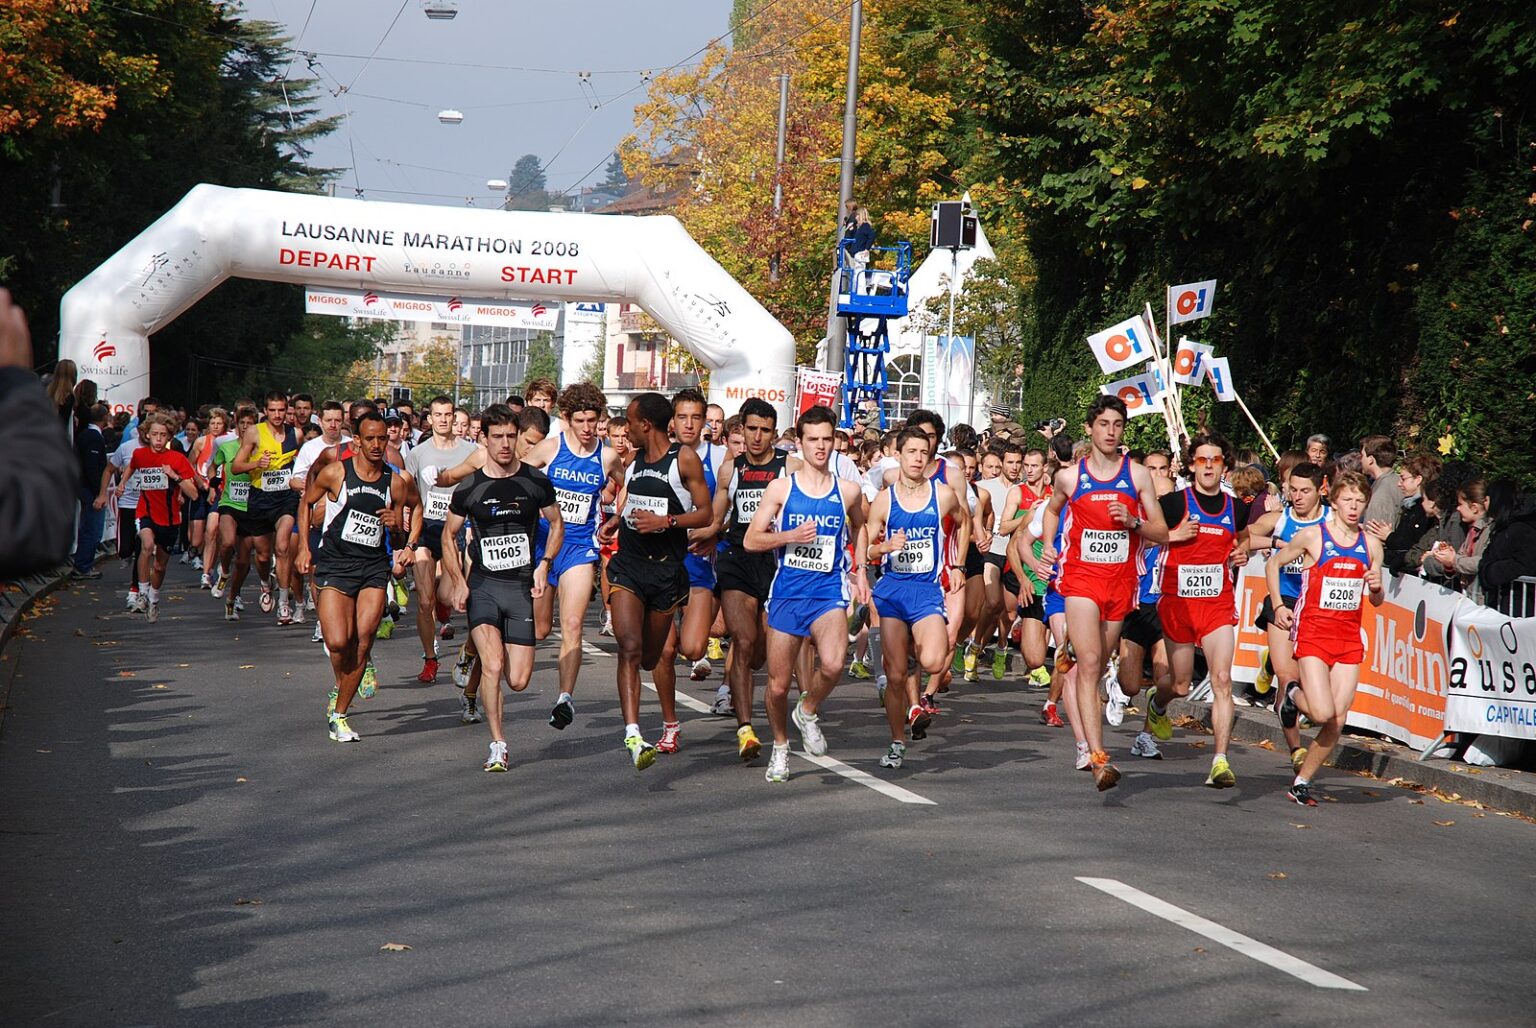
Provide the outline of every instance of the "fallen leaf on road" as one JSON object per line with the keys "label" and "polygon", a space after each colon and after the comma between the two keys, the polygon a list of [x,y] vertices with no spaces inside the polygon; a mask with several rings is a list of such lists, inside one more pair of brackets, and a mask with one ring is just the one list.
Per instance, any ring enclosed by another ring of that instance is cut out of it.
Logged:
{"label": "fallen leaf on road", "polygon": [[262,900],[258,898],[243,898],[237,898],[234,905],[262,905]]}
{"label": "fallen leaf on road", "polygon": [[253,664],[245,664],[239,666],[239,669],[245,670],[246,669],[253,669],[257,666]]}
{"label": "fallen leaf on road", "polygon": [[99,640],[93,642],[93,645],[100,647],[119,646],[119,642],[115,640]]}
{"label": "fallen leaf on road", "polygon": [[136,672],[127,670],[118,671],[119,677],[131,678],[136,676]]}
{"label": "fallen leaf on road", "polygon": [[1461,799],[1458,793],[1453,793],[1448,795],[1437,793],[1435,793],[1436,796],[1441,802],[1448,803],[1456,802]]}
{"label": "fallen leaf on road", "polygon": [[401,952],[408,951],[412,948],[409,945],[391,942],[381,945],[380,950],[386,952]]}
{"label": "fallen leaf on road", "polygon": [[1322,797],[1325,802],[1336,803],[1340,801],[1335,797],[1330,795]]}
{"label": "fallen leaf on road", "polygon": [[1303,830],[1310,829],[1312,826],[1308,824],[1296,823],[1290,823],[1292,827],[1299,830]]}
{"label": "fallen leaf on road", "polygon": [[1258,741],[1257,745],[1259,748],[1271,751],[1275,749],[1274,743],[1267,739]]}
{"label": "fallen leaf on road", "polygon": [[1195,953],[1205,953],[1206,949],[1203,947],[1195,947],[1193,951]]}
{"label": "fallen leaf on road", "polygon": [[245,777],[237,777],[236,782],[239,783],[244,783],[249,780]]}
{"label": "fallen leaf on road", "polygon": [[1188,743],[1191,747],[1198,748],[1203,748],[1207,746],[1207,742],[1203,741],[1195,741]]}
{"label": "fallen leaf on road", "polygon": [[1453,820],[1435,820],[1433,823],[1437,826],[1446,827],[1454,825],[1456,822]]}
{"label": "fallen leaf on road", "polygon": [[1413,799],[1408,802],[1414,805],[1423,805],[1424,801],[1421,799]]}
{"label": "fallen leaf on road", "polygon": [[164,690],[169,687],[164,683],[157,683],[152,686],[153,689],[160,690]]}
{"label": "fallen leaf on road", "polygon": [[1474,813],[1473,816],[1479,818],[1485,818],[1487,814],[1479,812],[1480,813]]}
{"label": "fallen leaf on road", "polygon": [[177,664],[178,668],[190,668],[191,664]]}
{"label": "fallen leaf on road", "polygon": [[37,749],[36,752],[42,754],[51,754],[53,750],[49,749]]}
{"label": "fallen leaf on road", "polygon": [[1287,874],[1283,872],[1271,872],[1266,876],[1272,880],[1283,880],[1288,878]]}

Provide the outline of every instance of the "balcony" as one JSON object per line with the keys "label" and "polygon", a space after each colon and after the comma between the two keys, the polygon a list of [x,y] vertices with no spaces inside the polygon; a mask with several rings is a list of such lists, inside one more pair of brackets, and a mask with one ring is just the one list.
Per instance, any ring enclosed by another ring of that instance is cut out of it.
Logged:
{"label": "balcony", "polygon": [[635,335],[642,334],[662,334],[663,330],[651,316],[640,310],[622,312],[619,317],[619,326],[622,333]]}

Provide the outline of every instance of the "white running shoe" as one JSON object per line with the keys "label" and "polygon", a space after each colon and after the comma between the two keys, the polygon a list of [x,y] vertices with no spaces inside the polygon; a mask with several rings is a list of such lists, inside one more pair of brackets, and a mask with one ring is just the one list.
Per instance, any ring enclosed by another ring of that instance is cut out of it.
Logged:
{"label": "white running shoe", "polygon": [[320,623],[317,618],[312,635],[312,643],[323,643],[323,635]]}
{"label": "white running shoe", "polygon": [[720,685],[711,707],[711,713],[716,716],[726,717],[734,716],[734,709],[730,690],[728,685]]}
{"label": "white running shoe", "polygon": [[204,566],[203,561],[200,555],[193,557],[192,564],[194,570],[200,572],[204,571]]}
{"label": "white running shoe", "polygon": [[1109,725],[1119,727],[1123,722],[1126,708],[1131,700],[1120,687],[1117,679],[1111,679],[1107,685],[1108,697],[1105,707],[1105,718]]}
{"label": "white running shoe", "polygon": [[152,624],[158,622],[159,612],[159,607],[157,602],[148,602],[145,612],[147,622]]}
{"label": "white running shoe", "polygon": [[827,751],[827,743],[819,725],[819,717],[815,715],[808,715],[804,713],[800,702],[796,702],[791,712],[791,719],[801,734],[804,747],[807,753],[813,756],[824,756]]}
{"label": "white running shoe", "polygon": [[137,594],[132,608],[135,612],[142,613],[147,613],[150,603],[147,594],[141,592]]}
{"label": "white running shoe", "polygon": [[880,767],[895,769],[900,768],[903,764],[905,749],[905,744],[901,742],[891,742],[887,752],[879,761]]}
{"label": "white running shoe", "polygon": [[1150,759],[1162,759],[1162,755],[1150,733],[1142,730],[1135,738],[1130,749],[1131,755]]}
{"label": "white running shoe", "polygon": [[467,688],[475,657],[469,653],[468,642],[461,645],[457,659],[452,670],[452,682],[461,690]]}
{"label": "white running shoe", "polygon": [[211,590],[211,594],[214,599],[223,599],[228,586],[228,573],[221,571],[218,575],[214,585]]}
{"label": "white running shoe", "polygon": [[240,614],[238,608],[232,603],[226,603],[224,617],[225,621],[240,621]]}
{"label": "white running shoe", "polygon": [[1080,742],[1076,744],[1076,752],[1075,769],[1081,771],[1090,769],[1091,757],[1089,747],[1085,742]]}
{"label": "white running shoe", "polygon": [[191,552],[184,549],[179,558],[179,563],[183,565],[190,565],[192,557]]}
{"label": "white running shoe", "polygon": [[877,677],[876,682],[877,704],[883,707],[888,683],[887,676],[882,673]]}
{"label": "white running shoe", "polygon": [[613,631],[611,613],[605,611],[604,618],[599,632],[600,636],[613,637]]}
{"label": "white running shoe", "polygon": [[473,724],[482,722],[482,716],[478,709],[476,697],[462,692],[459,698],[461,710],[461,722],[465,724]]}
{"label": "white running shoe", "polygon": [[140,594],[135,590],[128,592],[126,598],[125,609],[129,611],[136,611],[138,608],[138,602]]}
{"label": "white running shoe", "polygon": [[305,620],[305,604],[301,601],[293,605],[292,616],[291,620],[293,624],[302,624]]}
{"label": "white running shoe", "polygon": [[765,772],[765,780],[771,783],[778,783],[785,782],[789,779],[788,759],[790,746],[786,744],[782,745],[774,744],[771,749],[770,761]]}
{"label": "white running shoe", "polygon": [[492,741],[489,745],[489,755],[483,766],[483,770],[487,772],[504,772],[508,770],[508,763],[507,744],[503,741]]}
{"label": "white running shoe", "polygon": [[695,681],[703,681],[708,679],[712,670],[709,659],[701,658],[693,663],[690,673],[690,680]]}
{"label": "white running shoe", "polygon": [[237,611],[242,611],[245,609],[245,605],[243,601],[243,598],[238,595],[234,598],[233,605]]}

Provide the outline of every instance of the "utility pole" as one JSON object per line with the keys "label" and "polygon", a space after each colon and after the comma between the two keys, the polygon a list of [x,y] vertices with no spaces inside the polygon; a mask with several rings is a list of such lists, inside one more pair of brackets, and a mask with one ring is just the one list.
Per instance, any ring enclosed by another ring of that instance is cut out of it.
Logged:
{"label": "utility pole", "polygon": [[[850,15],[850,29],[841,163],[840,192],[837,214],[837,245],[841,246],[841,222],[847,202],[853,197],[859,52],[862,21],[862,0],[852,0]],[[844,370],[846,346],[846,328],[836,313],[837,284],[834,280],[829,298],[827,369],[840,373]]]}
{"label": "utility pole", "polygon": [[[773,210],[775,218],[775,229],[777,233],[779,217],[781,213],[783,193],[782,184],[782,170],[785,156],[786,142],[788,90],[790,77],[788,73],[780,73],[779,78],[779,101]],[[781,252],[776,250],[770,260],[770,281],[777,282],[779,278],[781,259]]]}

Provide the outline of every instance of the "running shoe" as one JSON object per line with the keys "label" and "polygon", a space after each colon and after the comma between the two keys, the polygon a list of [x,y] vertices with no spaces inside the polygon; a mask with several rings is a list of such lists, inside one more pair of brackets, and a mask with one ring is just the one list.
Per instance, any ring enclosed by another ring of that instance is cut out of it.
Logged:
{"label": "running shoe", "polygon": [[952,673],[959,673],[963,672],[965,666],[965,662],[969,647],[969,642],[961,646],[957,646],[953,654],[951,665],[951,669]]}
{"label": "running shoe", "polygon": [[359,684],[358,695],[364,699],[369,699],[375,696],[377,692],[377,673],[374,663],[370,660],[365,667]]}
{"label": "running shoe", "polygon": [[1057,650],[1055,664],[1055,669],[1058,674],[1065,675],[1076,666],[1075,655],[1069,642],[1065,647]]}
{"label": "running shoe", "polygon": [[333,712],[328,715],[329,738],[333,741],[340,742],[354,742],[360,739],[359,734],[350,728],[346,715]]}
{"label": "running shoe", "polygon": [[146,593],[141,592],[135,595],[134,603],[131,609],[138,613],[147,613],[150,603]]}
{"label": "running shoe", "polygon": [[801,734],[805,751],[812,756],[824,756],[827,751],[827,743],[819,724],[819,716],[805,713],[802,706],[802,702],[797,702],[791,710],[791,719]]}
{"label": "running shoe", "polygon": [[1284,728],[1296,728],[1299,717],[1299,710],[1294,700],[1293,694],[1295,686],[1285,688],[1278,710],[1279,718]]}
{"label": "running shoe", "polygon": [[199,590],[211,590],[213,584],[208,574],[202,574],[199,580]]}
{"label": "running shoe", "polygon": [[483,770],[487,772],[506,772],[508,768],[507,744],[503,741],[494,741],[489,744],[489,755],[483,766]]}
{"label": "running shoe", "polygon": [[919,704],[925,711],[931,715],[936,715],[942,712],[932,694],[922,693],[919,698]]}
{"label": "running shoe", "polygon": [[876,680],[876,690],[877,706],[883,708],[888,684],[887,676],[881,673]]}
{"label": "running shoe", "polygon": [[392,617],[386,616],[382,618],[376,631],[376,638],[382,640],[386,640],[392,637],[395,626],[395,622]]}
{"label": "running shoe", "polygon": [[234,605],[235,609],[243,612],[245,605],[242,597],[237,594],[234,598]]}
{"label": "running shoe", "polygon": [[260,580],[259,585],[260,592],[259,603],[260,608],[263,613],[269,613],[273,610],[274,604],[274,598],[272,588],[269,581],[265,580]]}
{"label": "running shoe", "polygon": [[158,622],[159,612],[159,607],[158,602],[149,601],[145,609],[146,621],[152,624]]}
{"label": "running shoe", "polygon": [[1124,693],[1119,684],[1117,679],[1110,681],[1108,687],[1108,697],[1105,707],[1105,718],[1109,725],[1118,727],[1123,723],[1125,711],[1131,699]]}
{"label": "running shoe", "polygon": [[850,677],[859,680],[869,680],[872,676],[867,664],[859,660],[855,660],[850,663],[849,670]]}
{"label": "running shoe", "polygon": [[404,581],[396,578],[393,582],[393,590],[396,605],[403,611],[408,605],[408,595],[406,585]]}
{"label": "running shoe", "polygon": [[967,644],[962,662],[963,670],[963,680],[969,682],[979,681],[978,666],[978,656],[973,647]]}
{"label": "running shoe", "polygon": [[461,723],[466,724],[480,723],[483,719],[478,709],[476,695],[467,693],[461,693],[459,699],[461,711]]}
{"label": "running shoe", "polygon": [[424,657],[423,667],[417,676],[417,681],[426,684],[435,683],[440,664],[439,660],[436,656]]}
{"label": "running shoe", "polygon": [[190,551],[184,550],[180,553],[179,563],[183,565],[190,565],[192,556]]}
{"label": "running shoe", "polygon": [[138,607],[139,594],[136,589],[127,593],[125,607],[126,611],[136,611]]}
{"label": "running shoe", "polygon": [[613,631],[611,613],[605,610],[603,621],[599,632],[600,636],[613,637]]}
{"label": "running shoe", "polygon": [[240,616],[239,610],[233,601],[225,604],[224,620],[229,621],[240,621]]}
{"label": "running shoe", "polygon": [[913,705],[909,710],[907,716],[907,726],[913,740],[920,740],[925,738],[932,719],[931,713],[919,705]]}
{"label": "running shoe", "polygon": [[1220,789],[1233,787],[1236,783],[1236,777],[1226,757],[1218,755],[1213,761],[1205,784],[1210,787]]}
{"label": "running shoe", "polygon": [[772,783],[786,782],[789,778],[788,759],[790,747],[787,743],[782,745],[776,744],[772,745],[769,763],[765,773],[765,781]]}
{"label": "running shoe", "polygon": [[723,661],[725,657],[724,649],[722,641],[719,637],[709,637],[705,656],[708,661]]}
{"label": "running shoe", "polygon": [[1008,651],[1002,647],[994,648],[992,663],[992,673],[994,680],[1002,680],[1007,672],[1009,659]]}
{"label": "running shoe", "polygon": [[339,692],[337,687],[333,685],[329,691],[328,696],[328,705],[327,710],[328,718],[335,714],[336,706],[339,696]]}
{"label": "running shoe", "polygon": [[193,570],[200,573],[204,571],[204,565],[201,556],[194,556],[192,563]]}
{"label": "running shoe", "polygon": [[712,669],[708,659],[701,658],[693,663],[689,676],[691,681],[703,681],[709,679]]}
{"label": "running shoe", "polygon": [[891,742],[886,754],[880,758],[879,765],[884,768],[897,769],[902,767],[906,746],[901,742]]}
{"label": "running shoe", "polygon": [[1296,782],[1289,787],[1285,795],[1288,799],[1297,804],[1314,808],[1317,804],[1317,800],[1310,794],[1310,784],[1305,782]]}
{"label": "running shoe", "polygon": [[323,643],[323,634],[321,626],[317,617],[312,634],[312,643]]}
{"label": "running shoe", "polygon": [[1149,730],[1159,741],[1171,741],[1173,730],[1172,722],[1165,711],[1158,711],[1153,700],[1149,698],[1147,705],[1147,712],[1146,723]]}
{"label": "running shoe", "polygon": [[658,753],[677,753],[680,749],[680,723],[664,723],[662,734],[655,747]]}
{"label": "running shoe", "polygon": [[548,723],[557,730],[562,730],[570,725],[574,719],[574,704],[568,696],[559,699],[553,707],[549,716]]}
{"label": "running shoe", "polygon": [[657,753],[656,747],[646,742],[640,736],[626,736],[624,743],[632,760],[633,765],[637,771],[642,771],[648,768],[654,763]]}
{"label": "running shoe", "polygon": [[1259,669],[1253,685],[1254,691],[1260,695],[1268,693],[1273,685],[1274,674],[1269,659],[1269,651],[1266,646],[1261,652],[1259,660]]}
{"label": "running shoe", "polygon": [[1096,788],[1100,792],[1104,792],[1118,784],[1122,773],[1110,762],[1107,753],[1098,750],[1091,756],[1091,768]]}
{"label": "running shoe", "polygon": [[1067,727],[1065,723],[1059,716],[1057,705],[1053,703],[1047,703],[1042,709],[1040,717],[1041,723],[1048,727],[1057,728]]}
{"label": "running shoe", "polygon": [[452,640],[455,636],[455,631],[454,626],[450,623],[443,623],[440,628],[438,634],[440,639],[447,640]]}
{"label": "running shoe", "polygon": [[461,645],[457,659],[452,672],[453,683],[461,690],[467,688],[475,657],[470,653],[468,641]]}
{"label": "running shoe", "polygon": [[222,599],[227,589],[229,581],[228,575],[226,571],[220,571],[216,581],[211,590],[212,597],[216,599]]}
{"label": "running shoe", "polygon": [[451,607],[439,598],[434,605],[434,617],[436,622],[441,625],[446,625],[451,619],[453,611]]}
{"label": "running shoe", "polygon": [[1051,680],[1051,671],[1043,666],[1033,669],[1030,673],[1030,680],[1032,684],[1039,688],[1048,688]]}
{"label": "running shoe", "polygon": [[1297,747],[1290,752],[1290,760],[1294,771],[1299,770],[1305,760],[1308,751],[1306,747]]}
{"label": "running shoe", "polygon": [[737,730],[738,750],[738,757],[745,762],[749,762],[757,758],[761,749],[761,743],[750,724],[739,725]]}
{"label": "running shoe", "polygon": [[718,688],[710,709],[711,714],[721,717],[729,717],[734,716],[734,709],[729,686],[723,684]]}
{"label": "running shoe", "polygon": [[292,623],[302,625],[305,620],[305,605],[302,601],[293,605],[292,616]]}
{"label": "running shoe", "polygon": [[285,626],[293,623],[293,609],[290,601],[285,600],[280,602],[278,606],[277,623],[281,626]]}
{"label": "running shoe", "polygon": [[1163,756],[1150,733],[1143,731],[1138,733],[1133,741],[1130,751],[1133,756],[1161,760]]}
{"label": "running shoe", "polygon": [[1078,742],[1076,745],[1075,770],[1081,771],[1090,769],[1091,763],[1091,753],[1088,745],[1084,742]]}

